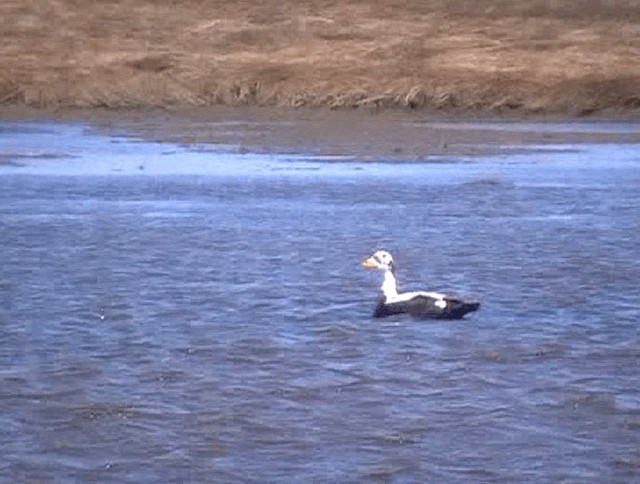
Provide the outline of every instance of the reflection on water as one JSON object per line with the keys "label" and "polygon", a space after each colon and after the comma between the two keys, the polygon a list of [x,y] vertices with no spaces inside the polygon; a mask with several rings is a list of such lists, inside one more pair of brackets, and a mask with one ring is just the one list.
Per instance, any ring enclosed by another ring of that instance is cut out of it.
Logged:
{"label": "reflection on water", "polygon": [[[222,481],[532,481],[631,481],[639,479],[640,392],[638,387],[640,238],[636,235],[639,216],[640,157],[636,145],[584,145],[434,163],[366,163],[354,160],[242,154],[97,136],[78,125],[29,124],[0,126],[0,155],[15,162],[0,166],[0,411],[3,480]],[[361,258],[382,245],[395,251],[403,288],[452,289],[477,295],[483,302],[482,310],[461,322],[417,322],[400,317],[381,321],[370,318],[379,279],[359,267]]]}

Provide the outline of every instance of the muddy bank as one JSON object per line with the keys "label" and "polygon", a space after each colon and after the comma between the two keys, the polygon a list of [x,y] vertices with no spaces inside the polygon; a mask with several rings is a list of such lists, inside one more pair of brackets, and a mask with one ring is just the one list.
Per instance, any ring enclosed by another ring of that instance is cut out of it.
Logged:
{"label": "muddy bank", "polygon": [[10,0],[0,3],[0,105],[45,108],[92,107],[121,108],[159,107],[166,108],[223,105],[358,107],[400,107],[449,113],[638,116],[640,106],[640,1],[573,0],[569,2],[487,0],[474,2],[464,0],[405,2],[366,0],[347,2],[242,1],[234,2],[186,0],[182,2],[141,0],[89,1],[61,0],[50,2]]}
{"label": "muddy bank", "polygon": [[[178,143],[214,152],[320,156],[326,161],[342,162],[346,160],[416,162],[448,162],[452,159],[507,155],[528,152],[581,149],[580,144],[640,144],[640,125],[636,122],[612,122],[593,119],[585,120],[552,120],[488,118],[474,119],[443,115],[435,116],[422,110],[390,109],[371,111],[346,109],[330,110],[326,109],[242,106],[216,106],[196,108],[111,110],[107,109],[65,109],[52,111],[14,106],[3,109],[6,118],[34,121],[48,117],[58,122],[84,125],[90,134],[95,131],[106,135],[158,142]],[[10,161],[21,163],[12,153],[5,153]]]}

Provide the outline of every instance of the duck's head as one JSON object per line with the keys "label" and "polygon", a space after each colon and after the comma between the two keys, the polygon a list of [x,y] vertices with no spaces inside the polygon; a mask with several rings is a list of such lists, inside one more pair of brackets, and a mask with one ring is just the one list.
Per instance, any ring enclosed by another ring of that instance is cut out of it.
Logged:
{"label": "duck's head", "polygon": [[371,269],[377,269],[394,272],[395,268],[393,258],[389,252],[385,250],[378,250],[372,255],[363,261],[362,265],[366,268]]}

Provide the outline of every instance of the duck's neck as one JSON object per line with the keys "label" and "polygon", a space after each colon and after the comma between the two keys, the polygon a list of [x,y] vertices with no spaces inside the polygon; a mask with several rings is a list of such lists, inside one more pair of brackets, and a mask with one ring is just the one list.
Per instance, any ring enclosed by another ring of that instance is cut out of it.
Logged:
{"label": "duck's neck", "polygon": [[398,296],[398,290],[397,281],[395,276],[392,270],[386,270],[384,274],[384,280],[381,289],[386,300]]}

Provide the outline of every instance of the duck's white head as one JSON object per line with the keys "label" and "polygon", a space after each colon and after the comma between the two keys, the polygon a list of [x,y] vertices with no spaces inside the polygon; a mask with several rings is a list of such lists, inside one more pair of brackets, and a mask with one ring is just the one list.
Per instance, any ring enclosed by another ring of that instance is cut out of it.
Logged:
{"label": "duck's white head", "polygon": [[385,277],[381,289],[386,299],[389,299],[397,296],[398,292],[397,281],[395,275],[395,267],[393,258],[389,252],[385,250],[378,250],[371,256],[364,260],[362,264],[365,268],[372,269],[379,269],[385,271]]}
{"label": "duck's white head", "polygon": [[385,250],[378,250],[372,255],[363,261],[362,265],[366,268],[373,269],[379,269],[387,271],[394,271],[394,262],[393,258],[389,252]]}

